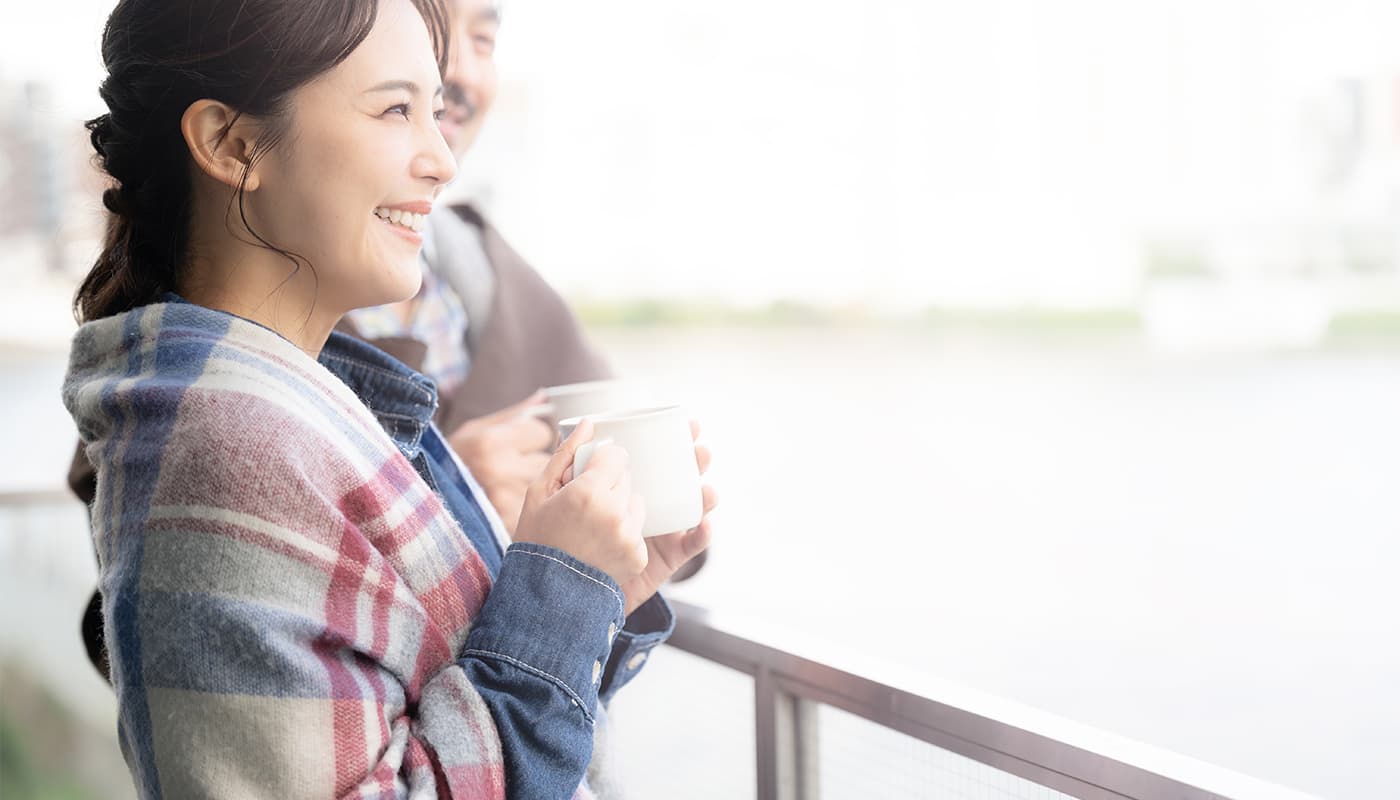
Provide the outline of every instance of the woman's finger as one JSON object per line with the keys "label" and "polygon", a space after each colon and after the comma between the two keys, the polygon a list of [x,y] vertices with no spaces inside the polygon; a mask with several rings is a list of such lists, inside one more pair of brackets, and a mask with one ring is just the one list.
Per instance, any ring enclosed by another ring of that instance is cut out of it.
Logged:
{"label": "woman's finger", "polygon": [[616,445],[605,444],[593,450],[587,464],[581,473],[574,476],[574,480],[587,490],[614,491],[621,480],[628,475],[629,456],[626,450]]}
{"label": "woman's finger", "polygon": [[717,490],[712,486],[707,484],[702,486],[702,501],[703,515],[708,515],[717,505],[718,501]]}
{"label": "woman's finger", "polygon": [[695,445],[695,452],[698,470],[702,476],[706,473],[710,465],[712,458],[711,450],[703,445]]}
{"label": "woman's finger", "polygon": [[549,459],[542,473],[543,482],[552,491],[556,491],[574,478],[573,465],[578,447],[593,438],[593,422],[585,419],[578,425],[570,436],[561,444],[559,448]]}

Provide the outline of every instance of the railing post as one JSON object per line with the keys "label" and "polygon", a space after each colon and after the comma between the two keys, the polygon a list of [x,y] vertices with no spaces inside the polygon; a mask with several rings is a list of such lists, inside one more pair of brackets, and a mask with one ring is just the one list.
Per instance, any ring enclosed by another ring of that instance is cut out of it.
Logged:
{"label": "railing post", "polygon": [[818,704],[793,694],[779,696],[788,698],[792,712],[793,751],[795,759],[795,776],[797,783],[797,796],[799,800],[819,800],[821,794],[819,781],[821,752],[820,747],[818,715]]}
{"label": "railing post", "polygon": [[760,666],[754,676],[755,696],[755,725],[757,796],[758,800],[794,800],[790,793],[784,794],[784,785],[792,787],[790,748],[784,746],[782,730],[785,726],[781,706],[787,705],[781,701],[775,678],[768,668]]}
{"label": "railing post", "polygon": [[755,675],[757,782],[757,797],[761,800],[819,800],[819,751],[817,705],[785,691],[768,667],[759,667]]}

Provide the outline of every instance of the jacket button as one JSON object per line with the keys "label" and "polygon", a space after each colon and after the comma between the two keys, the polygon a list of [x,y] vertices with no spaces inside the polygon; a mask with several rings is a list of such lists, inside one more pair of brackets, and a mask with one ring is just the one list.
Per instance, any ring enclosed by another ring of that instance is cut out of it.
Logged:
{"label": "jacket button", "polygon": [[598,683],[601,673],[601,663],[596,660],[593,666],[592,677],[593,683]]}
{"label": "jacket button", "polygon": [[615,639],[617,632],[617,628],[615,623],[610,623],[609,627],[608,636],[608,641],[610,646],[612,645]]}
{"label": "jacket button", "polygon": [[634,671],[640,668],[645,662],[647,658],[647,652],[636,653],[628,662],[627,665],[627,669]]}

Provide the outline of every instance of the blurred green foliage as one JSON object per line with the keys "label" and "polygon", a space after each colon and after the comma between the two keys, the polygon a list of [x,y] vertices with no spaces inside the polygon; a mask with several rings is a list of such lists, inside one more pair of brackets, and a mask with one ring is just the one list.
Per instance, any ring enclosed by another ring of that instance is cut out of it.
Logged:
{"label": "blurred green foliage", "polygon": [[739,307],[716,301],[686,301],[651,299],[639,299],[618,302],[576,301],[572,305],[582,321],[591,327],[862,327],[1026,333],[1082,332],[1099,333],[1131,332],[1140,329],[1140,319],[1136,311],[1114,309],[1071,311],[1034,308],[980,311],[931,307],[919,311],[895,313],[862,306],[828,307],[782,299],[759,307]]}
{"label": "blurred green foliage", "polygon": [[29,744],[16,721],[12,720],[8,709],[0,704],[0,798],[19,800],[86,800],[92,796],[82,789],[74,780],[52,764],[42,764],[33,757]]}
{"label": "blurred green foliage", "polygon": [[1377,312],[1340,314],[1334,317],[1329,326],[1328,334],[1330,339],[1367,339],[1371,338],[1386,339],[1400,336],[1400,312]]}
{"label": "blurred green foliage", "polygon": [[134,791],[114,737],[93,728],[71,712],[45,684],[31,673],[13,663],[0,663],[0,800],[107,800],[132,797]]}

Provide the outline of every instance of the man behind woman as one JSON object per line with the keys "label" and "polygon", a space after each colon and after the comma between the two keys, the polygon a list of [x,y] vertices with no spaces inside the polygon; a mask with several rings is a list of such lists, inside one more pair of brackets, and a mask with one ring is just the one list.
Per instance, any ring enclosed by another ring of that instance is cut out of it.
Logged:
{"label": "man behind woman", "polygon": [[582,793],[598,705],[632,678],[641,655],[668,635],[672,616],[654,589],[708,541],[708,528],[641,539],[643,509],[631,490],[625,451],[601,446],[583,473],[572,475],[572,453],[592,432],[582,424],[529,485],[509,548],[433,422],[434,384],[378,350],[331,330],[350,309],[406,300],[419,292],[423,219],[456,165],[437,127],[448,26],[438,0],[191,0],[176,7],[150,0],[123,0],[111,15],[103,40],[105,114],[89,123],[100,162],[115,181],[103,200],[111,214],[108,243],[77,295],[80,318],[63,393],[96,471],[93,523],[123,749],[142,796],[564,797]]}

